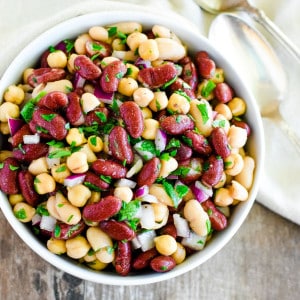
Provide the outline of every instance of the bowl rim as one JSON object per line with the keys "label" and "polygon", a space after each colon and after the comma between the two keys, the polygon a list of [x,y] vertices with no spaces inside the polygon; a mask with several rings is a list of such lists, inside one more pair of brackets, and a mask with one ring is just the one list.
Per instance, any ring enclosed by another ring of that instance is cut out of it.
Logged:
{"label": "bowl rim", "polygon": [[[218,237],[213,243],[209,243],[199,252],[191,256],[184,262],[169,272],[163,273],[152,273],[140,275],[132,275],[124,277],[116,274],[103,271],[96,271],[86,267],[78,267],[78,263],[61,257],[50,252],[43,243],[36,238],[23,223],[16,219],[6,196],[0,191],[0,206],[4,215],[14,230],[19,236],[32,250],[46,261],[61,270],[79,278],[93,282],[111,285],[137,285],[153,283],[173,278],[183,274],[197,267],[209,259],[225,246],[238,230],[246,218],[254,202],[258,191],[259,179],[262,173],[264,152],[263,133],[263,127],[258,108],[252,93],[248,90],[247,86],[227,60],[213,46],[200,32],[196,32],[190,23],[178,22],[172,18],[168,18],[163,14],[158,14],[154,11],[136,10],[114,10],[89,13],[74,17],[61,22],[47,30],[31,41],[14,59],[4,73],[0,82],[0,95],[1,99],[7,86],[18,81],[18,77],[26,67],[34,64],[42,53],[50,45],[63,39],[70,38],[87,31],[92,25],[108,25],[123,21],[138,21],[145,27],[158,24],[168,27],[186,43],[194,47],[201,46],[196,50],[206,50],[226,72],[230,73],[232,78],[238,78],[239,86],[235,86],[235,82],[231,83],[237,91],[237,95],[242,95],[250,105],[247,113],[251,115],[251,123],[255,125],[254,145],[250,147],[255,156],[256,166],[253,185],[249,194],[249,199],[245,202],[239,204],[234,213],[234,219],[230,218],[230,225],[223,231],[218,233]],[[179,21],[184,18],[179,17]]]}

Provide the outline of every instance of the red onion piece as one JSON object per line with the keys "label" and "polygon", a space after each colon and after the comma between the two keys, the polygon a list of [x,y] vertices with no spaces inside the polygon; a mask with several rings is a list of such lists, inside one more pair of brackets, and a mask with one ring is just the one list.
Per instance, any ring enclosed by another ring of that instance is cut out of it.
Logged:
{"label": "red onion piece", "polygon": [[40,136],[39,134],[35,134],[33,135],[24,135],[23,138],[23,143],[26,144],[36,144],[40,143]]}
{"label": "red onion piece", "polygon": [[167,135],[163,130],[159,129],[158,128],[155,138],[155,146],[157,150],[161,152],[165,150],[167,143]]}
{"label": "red onion piece", "polygon": [[56,219],[51,216],[49,216],[43,215],[41,219],[40,225],[40,229],[45,230],[51,232],[54,230],[56,223]]}
{"label": "red onion piece", "polygon": [[82,184],[83,183],[85,178],[85,174],[77,174],[75,175],[71,175],[66,178],[65,178],[64,182],[64,186],[68,187],[72,187],[78,184]]}
{"label": "red onion piece", "polygon": [[78,89],[83,88],[86,81],[86,79],[82,77],[79,73],[80,72],[75,72],[74,77],[73,84],[75,89]]}
{"label": "red onion piece", "polygon": [[140,244],[141,244],[141,248],[143,252],[144,252],[150,249],[154,248],[155,244],[154,243],[154,239],[156,236],[156,234],[154,230],[149,230],[144,232],[143,232],[137,235],[137,238]]}
{"label": "red onion piece", "polygon": [[143,60],[140,56],[135,62],[134,64],[136,64],[134,65],[142,69],[151,67],[151,62],[148,60]]}
{"label": "red onion piece", "polygon": [[108,104],[112,104],[114,98],[114,94],[113,92],[111,93],[104,92],[100,86],[100,85],[97,84],[95,87],[94,91],[94,95],[102,102]]}
{"label": "red onion piece", "polygon": [[33,217],[32,220],[32,226],[39,225],[41,221],[42,216],[36,213]]}
{"label": "red onion piece", "polygon": [[20,119],[8,118],[8,124],[11,136],[12,136],[24,125],[24,121]]}
{"label": "red onion piece", "polygon": [[178,236],[183,237],[189,237],[190,233],[190,229],[187,220],[183,218],[178,214],[173,214],[173,216],[174,224],[176,228],[176,232]]}
{"label": "red onion piece", "polygon": [[196,200],[200,202],[201,203],[206,200],[210,197],[212,196],[213,192],[212,188],[206,186],[199,181],[195,181],[195,182],[191,187],[191,189],[196,198]]}
{"label": "red onion piece", "polygon": [[135,193],[135,197],[138,197],[136,198],[142,197],[148,194],[149,192],[149,186],[148,186],[145,185],[137,189]]}

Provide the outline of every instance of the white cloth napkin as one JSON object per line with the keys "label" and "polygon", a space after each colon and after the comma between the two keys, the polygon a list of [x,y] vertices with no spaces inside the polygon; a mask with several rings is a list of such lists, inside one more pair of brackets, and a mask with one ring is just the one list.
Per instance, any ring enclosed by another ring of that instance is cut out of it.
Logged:
{"label": "white cloth napkin", "polygon": [[[168,18],[174,12],[186,18],[180,21],[188,23],[201,32],[206,35],[213,17],[205,13],[191,0],[120,0],[121,2],[110,1],[54,0],[48,1],[32,0],[24,1],[12,0],[8,2],[4,0],[0,0],[1,7],[0,16],[1,31],[0,48],[0,76],[20,49],[36,36],[53,25],[65,19],[85,13],[108,9],[125,9],[128,2],[138,5],[144,9],[148,7],[155,8],[158,12],[169,13]],[[292,144],[275,120],[267,118],[263,120],[266,139],[266,156],[264,176],[260,185],[257,201],[282,216],[300,225],[300,198],[297,190],[300,185],[300,155],[295,150]],[[256,0],[250,2],[263,10],[274,22],[278,24],[287,35],[300,47],[299,27],[300,23],[300,0]],[[300,90],[298,81],[299,67],[295,61],[287,56],[275,41],[271,41],[275,49],[283,61],[288,77],[288,88],[284,100],[280,106],[280,110],[285,119],[298,135],[300,140],[300,125],[298,116],[300,109],[300,101],[298,101]]]}

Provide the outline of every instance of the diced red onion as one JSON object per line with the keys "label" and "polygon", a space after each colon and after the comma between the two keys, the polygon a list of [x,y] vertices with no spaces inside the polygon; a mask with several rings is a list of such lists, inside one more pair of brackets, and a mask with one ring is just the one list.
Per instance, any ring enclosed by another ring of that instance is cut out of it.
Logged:
{"label": "diced red onion", "polygon": [[176,175],[171,174],[167,176],[166,179],[173,180],[177,180],[179,176],[177,175]]}
{"label": "diced red onion", "polygon": [[155,217],[154,210],[152,206],[148,204],[146,204],[141,206],[142,210],[142,212],[140,220],[141,227],[145,229],[153,229],[155,225]]}
{"label": "diced red onion", "polygon": [[75,71],[73,84],[75,89],[78,89],[83,88],[86,81],[86,79],[82,77],[79,73],[80,72],[76,72]]}
{"label": "diced red onion", "polygon": [[154,248],[155,244],[154,243],[154,239],[156,236],[156,234],[154,230],[148,230],[150,231],[146,231],[139,234],[137,236],[138,241],[140,242],[142,251],[144,252],[153,248]]}
{"label": "diced red onion", "polygon": [[196,198],[196,200],[200,202],[201,203],[206,200],[210,197],[212,196],[213,192],[212,188],[206,186],[199,181],[195,181],[195,182],[191,187],[191,189]]}
{"label": "diced red onion", "polygon": [[13,136],[24,124],[23,120],[20,119],[8,118],[8,124],[11,136]]}
{"label": "diced red onion", "polygon": [[39,225],[41,221],[42,216],[41,215],[36,213],[33,217],[32,220],[32,226]]}
{"label": "diced red onion", "polygon": [[135,181],[124,178],[123,178],[119,179],[119,180],[115,182],[115,186],[118,187],[128,187],[132,189],[134,189],[135,188],[137,183]]}
{"label": "diced red onion", "polygon": [[51,232],[54,230],[56,223],[56,219],[54,217],[50,216],[43,215],[41,219],[40,225],[40,229],[45,230]]}
{"label": "diced red onion", "polygon": [[81,184],[83,183],[85,178],[85,174],[73,174],[75,175],[71,175],[64,179],[64,186],[68,187],[72,187],[76,185]]}
{"label": "diced red onion", "polygon": [[112,104],[113,102],[114,97],[114,93],[113,92],[111,93],[104,92],[100,85],[98,83],[95,87],[94,91],[94,95],[102,102],[108,104]]}
{"label": "diced red onion", "polygon": [[161,152],[165,150],[167,143],[167,135],[163,130],[159,129],[158,128],[155,138],[155,146],[157,150]]}
{"label": "diced red onion", "polygon": [[151,67],[151,62],[149,60],[145,60],[140,57],[138,58],[137,59],[134,64],[136,64],[134,65],[140,68],[147,68]]}
{"label": "diced red onion", "polygon": [[142,197],[148,194],[149,192],[149,186],[145,185],[143,186],[138,188],[135,193],[135,197],[140,198],[138,197]]}
{"label": "diced red onion", "polygon": [[141,170],[143,166],[143,162],[141,158],[139,158],[129,170],[126,174],[126,177],[129,178],[130,178]]}
{"label": "diced red onion", "polygon": [[201,236],[196,234],[195,232],[191,231],[189,236],[182,239],[181,243],[182,245],[197,251],[201,250],[204,248],[207,237],[208,236]]}
{"label": "diced red onion", "polygon": [[61,41],[54,47],[56,50],[60,50],[67,54],[67,50],[65,41]]}
{"label": "diced red onion", "polygon": [[175,224],[177,235],[181,237],[189,237],[190,233],[190,229],[187,220],[183,218],[178,214],[173,214],[174,226]]}
{"label": "diced red onion", "polygon": [[33,135],[24,135],[23,138],[23,143],[26,144],[38,144],[40,141],[40,136],[39,134],[35,134]]}
{"label": "diced red onion", "polygon": [[131,240],[131,241],[133,249],[137,249],[141,248],[142,245],[141,244],[137,237],[136,237]]}

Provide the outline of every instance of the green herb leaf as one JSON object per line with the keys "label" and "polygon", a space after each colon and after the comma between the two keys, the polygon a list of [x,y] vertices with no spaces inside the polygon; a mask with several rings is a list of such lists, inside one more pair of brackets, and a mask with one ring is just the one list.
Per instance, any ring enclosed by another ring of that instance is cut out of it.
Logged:
{"label": "green herb leaf", "polygon": [[0,168],[1,170],[4,166],[4,163],[0,163]]}
{"label": "green herb leaf", "polygon": [[94,146],[98,145],[97,144],[97,137],[95,136],[91,136],[90,139],[90,143]]}
{"label": "green herb leaf", "polygon": [[170,80],[164,84],[163,85],[161,88],[161,89],[165,89],[170,86],[170,85],[176,81],[177,77],[176,75],[175,77]]}
{"label": "green herb leaf", "polygon": [[27,217],[26,212],[24,208],[21,208],[21,209],[15,212],[14,215],[15,215],[17,219],[22,220],[26,219]]}
{"label": "green herb leaf", "polygon": [[67,157],[71,155],[73,153],[69,150],[56,150],[52,151],[51,153],[49,153],[48,157],[51,158],[58,158]]}
{"label": "green herb leaf", "polygon": [[117,34],[117,28],[115,25],[114,27],[110,27],[108,30],[108,36],[111,37],[112,37]]}
{"label": "green herb leaf", "polygon": [[107,117],[105,113],[99,111],[95,111],[96,116],[102,121],[100,122],[104,122],[103,123],[107,121]]}
{"label": "green herb leaf", "polygon": [[65,147],[64,143],[61,141],[52,140],[52,141],[47,142],[46,144],[50,146],[52,146],[56,148],[61,148]]}
{"label": "green herb leaf", "polygon": [[215,88],[216,86],[216,85],[212,80],[208,80],[206,84],[203,87],[201,91],[201,95],[205,98],[207,98]]}
{"label": "green herb leaf", "polygon": [[177,194],[178,194],[179,198],[182,198],[188,193],[189,189],[186,185],[184,185],[178,184],[175,189]]}
{"label": "green herb leaf", "polygon": [[37,133],[38,132],[43,133],[47,133],[45,134],[49,133],[49,131],[43,127],[41,126],[36,126]]}
{"label": "green herb leaf", "polygon": [[41,116],[44,120],[49,122],[54,119],[57,115],[55,114],[41,114]]}
{"label": "green herb leaf", "polygon": [[47,209],[45,204],[43,203],[41,204],[39,204],[36,209],[36,213],[42,216],[44,215],[45,216],[50,216],[50,215]]}
{"label": "green herb leaf", "polygon": [[212,125],[214,128],[219,127],[224,128],[226,124],[226,121],[224,120],[214,120],[212,123]]}
{"label": "green herb leaf", "polygon": [[185,136],[182,136],[182,140],[190,147],[192,147],[193,146],[192,139],[189,138]]}
{"label": "green herb leaf", "polygon": [[67,166],[66,165],[62,165],[56,169],[56,170],[54,171],[58,173],[63,172],[67,170]]}
{"label": "green herb leaf", "polygon": [[197,105],[197,107],[201,114],[203,122],[203,124],[206,124],[209,119],[209,117],[207,107],[205,103],[201,103]]}
{"label": "green herb leaf", "polygon": [[61,233],[61,229],[59,225],[56,224],[54,230],[54,237],[58,238],[59,236],[60,238]]}
{"label": "green herb leaf", "polygon": [[71,52],[74,47],[74,41],[69,39],[65,39],[67,40],[64,40],[65,46],[66,44],[66,49],[67,53]]}
{"label": "green herb leaf", "polygon": [[169,182],[165,181],[162,182],[164,189],[169,196],[172,200],[175,208],[177,208],[180,201],[181,200],[173,187]]}
{"label": "green herb leaf", "polygon": [[100,179],[109,184],[112,182],[112,178],[110,176],[100,175]]}
{"label": "green herb leaf", "polygon": [[172,148],[179,148],[180,146],[180,141],[174,138],[172,138],[168,143],[165,149],[166,150],[168,150]]}
{"label": "green herb leaf", "polygon": [[100,192],[101,190],[99,187],[89,182],[84,182],[83,184],[91,190],[93,191]]}
{"label": "green herb leaf", "polygon": [[17,166],[9,165],[9,168],[11,171],[15,171],[19,169],[19,167]]}
{"label": "green herb leaf", "polygon": [[28,123],[31,121],[35,108],[35,106],[33,102],[30,101],[26,103],[23,107],[20,113],[23,118],[27,124]]}
{"label": "green herb leaf", "polygon": [[174,171],[171,173],[174,175],[176,175],[184,177],[189,173],[191,169],[189,167],[181,166],[179,167]]}
{"label": "green herb leaf", "polygon": [[139,209],[140,209],[141,203],[140,201],[136,199],[137,200],[133,200],[127,203],[124,200],[122,203],[122,207],[120,211],[119,211],[117,215],[117,219],[120,221],[129,220],[127,221],[134,219],[134,217]]}
{"label": "green herb leaf", "polygon": [[50,46],[48,49],[50,53],[52,53],[56,51],[57,51],[54,46]]}

